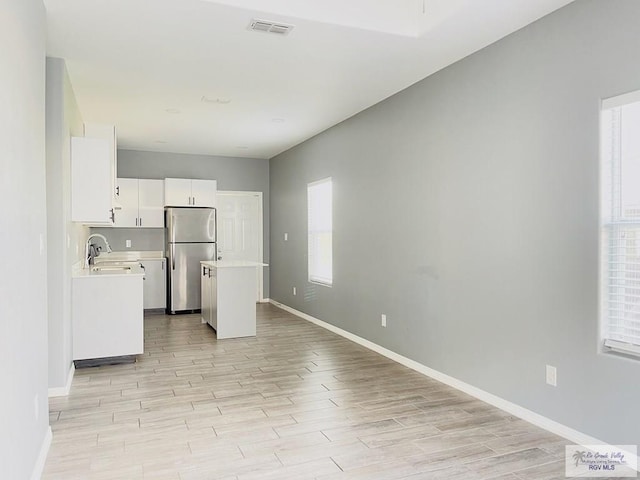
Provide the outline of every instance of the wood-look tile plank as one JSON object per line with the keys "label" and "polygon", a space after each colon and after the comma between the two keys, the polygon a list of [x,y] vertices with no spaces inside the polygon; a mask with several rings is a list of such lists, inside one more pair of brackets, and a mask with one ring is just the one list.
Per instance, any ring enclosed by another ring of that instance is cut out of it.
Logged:
{"label": "wood-look tile plank", "polygon": [[152,315],[145,316],[145,353],[133,364],[77,369],[69,397],[50,398],[50,420],[54,436],[42,479],[47,480],[95,480],[112,479],[197,480],[314,479],[323,480],[448,479],[552,480],[565,471],[559,456],[562,440],[467,395],[406,368],[271,305],[257,305],[257,337],[217,341],[213,329],[201,323],[199,315],[168,316]]}
{"label": "wood-look tile plank", "polygon": [[444,433],[427,437],[413,441],[413,443],[420,447],[426,453],[430,454],[454,448],[477,444],[486,442],[496,438],[496,436],[479,428],[471,430],[461,430],[453,432]]}
{"label": "wood-look tile plank", "polygon": [[287,465],[277,468],[270,468],[266,471],[260,471],[249,472],[238,475],[238,480],[313,480],[319,476],[332,474],[340,471],[339,467],[329,458],[322,458],[300,464]]}
{"label": "wood-look tile plank", "polygon": [[558,460],[545,464],[535,466],[517,471],[514,475],[521,480],[555,480],[566,479],[565,472],[565,467],[566,469],[564,458],[562,461]]}
{"label": "wood-look tile plank", "polygon": [[[338,464],[343,471],[350,471],[367,467],[379,464],[386,464],[401,459],[405,459],[418,456],[425,457],[424,452],[418,447],[407,441],[402,443],[384,447],[374,448],[368,448],[364,443],[360,443],[364,448],[355,448],[339,450],[337,454],[332,455],[332,459]],[[406,463],[410,463],[407,459]]]}
{"label": "wood-look tile plank", "polygon": [[506,453],[538,447],[550,453],[561,451],[564,456],[564,445],[569,442],[548,432],[540,431],[539,432],[527,433],[516,435],[501,437],[484,443],[490,448],[498,453]]}
{"label": "wood-look tile plank", "polygon": [[375,432],[365,435],[359,437],[365,444],[371,448],[390,446],[394,444],[411,441],[418,441],[428,439],[435,436],[439,436],[441,433],[436,427],[429,425],[424,425],[406,428],[394,421],[400,428],[389,429],[382,431]]}
{"label": "wood-look tile plank", "polygon": [[471,462],[466,465],[470,470],[479,474],[484,477],[488,477],[511,473],[531,467],[547,463],[553,460],[548,453],[538,448],[529,448],[531,449],[517,451],[491,457]]}
{"label": "wood-look tile plank", "polygon": [[474,444],[455,448],[438,452],[434,454],[426,455],[415,455],[406,459],[413,467],[422,472],[438,470],[458,465],[463,465],[477,460],[489,458],[496,455],[496,452],[484,445],[480,444]]}

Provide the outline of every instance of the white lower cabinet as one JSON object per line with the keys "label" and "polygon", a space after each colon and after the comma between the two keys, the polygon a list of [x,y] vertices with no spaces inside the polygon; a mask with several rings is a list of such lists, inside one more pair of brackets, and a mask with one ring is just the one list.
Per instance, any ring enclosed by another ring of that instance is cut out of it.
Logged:
{"label": "white lower cabinet", "polygon": [[144,350],[143,335],[143,275],[105,275],[76,278],[72,279],[72,321],[73,343],[73,360],[82,360],[142,354]]}
{"label": "white lower cabinet", "polygon": [[143,283],[144,289],[144,309],[160,309],[166,307],[166,259],[156,259],[152,260],[140,260],[141,265],[144,267],[145,275],[145,279]]}
{"label": "white lower cabinet", "polygon": [[[208,323],[216,332],[217,339],[256,336],[256,265],[241,266],[237,265],[230,266],[228,261],[225,267],[215,267],[216,262],[202,262],[201,267],[201,286],[202,302],[201,307],[203,323]],[[217,262],[221,265],[225,262]]]}

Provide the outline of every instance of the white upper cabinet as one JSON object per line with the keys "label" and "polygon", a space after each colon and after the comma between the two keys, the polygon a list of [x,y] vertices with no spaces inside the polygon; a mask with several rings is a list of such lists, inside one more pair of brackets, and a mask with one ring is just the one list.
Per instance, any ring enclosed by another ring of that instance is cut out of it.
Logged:
{"label": "white upper cabinet", "polygon": [[164,204],[166,206],[191,206],[191,180],[189,179],[165,178],[164,183],[165,181]]}
{"label": "white upper cabinet", "polygon": [[164,210],[163,206],[164,194],[164,183],[162,180],[119,178],[117,180],[117,189],[119,192],[119,201],[120,205],[116,210],[114,227],[128,227],[159,228],[164,227]]}
{"label": "white upper cabinet", "polygon": [[192,205],[196,206],[211,207],[216,207],[217,187],[217,181],[213,180],[201,180],[193,179],[191,187],[192,195]]}
{"label": "white upper cabinet", "polygon": [[71,217],[72,221],[94,226],[112,226],[114,221],[114,208],[119,205],[116,188],[116,154],[117,150],[115,129],[114,125],[84,124],[84,137],[72,137],[71,142],[71,174],[72,210]]}
{"label": "white upper cabinet", "polygon": [[119,202],[120,206],[116,209],[114,227],[136,227],[138,220],[138,179],[122,178],[117,178],[117,190],[119,193]]}
{"label": "white upper cabinet", "polygon": [[113,206],[117,206],[119,202],[117,188],[117,149],[116,130],[114,125],[88,123],[84,125],[84,134],[85,138],[100,138],[108,141],[109,147],[110,169],[109,176],[111,184],[111,193],[113,200]]}
{"label": "white upper cabinet", "polygon": [[164,206],[178,206],[215,207],[216,203],[217,184],[216,180],[206,180],[166,178],[164,186],[165,187],[164,196]]}
{"label": "white upper cabinet", "polygon": [[89,225],[112,226],[114,214],[113,205],[113,186],[110,178],[111,170],[110,146],[108,140],[97,138],[71,137],[71,221]]}
{"label": "white upper cabinet", "polygon": [[138,179],[139,227],[160,228],[164,227],[164,180],[142,179]]}

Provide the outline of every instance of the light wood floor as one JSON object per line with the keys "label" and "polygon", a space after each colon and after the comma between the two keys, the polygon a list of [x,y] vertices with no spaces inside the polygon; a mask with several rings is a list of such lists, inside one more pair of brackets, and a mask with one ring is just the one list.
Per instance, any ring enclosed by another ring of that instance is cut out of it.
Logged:
{"label": "light wood floor", "polygon": [[200,323],[199,315],[177,316],[152,315],[145,318],[145,354],[134,364],[76,370],[70,396],[50,400],[50,418],[54,436],[43,478],[71,480],[134,479],[174,480],[399,479],[412,480],[465,479],[536,480],[564,478],[564,440],[400,365],[270,305],[258,305],[258,337],[217,341],[213,330]]}

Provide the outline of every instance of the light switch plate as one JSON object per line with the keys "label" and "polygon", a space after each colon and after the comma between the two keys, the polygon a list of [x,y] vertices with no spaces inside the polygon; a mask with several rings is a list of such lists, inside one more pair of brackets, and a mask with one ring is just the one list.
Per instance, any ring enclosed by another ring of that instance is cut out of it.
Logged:
{"label": "light switch plate", "polygon": [[131,240],[127,239],[125,242],[126,249],[127,248],[131,248]]}

